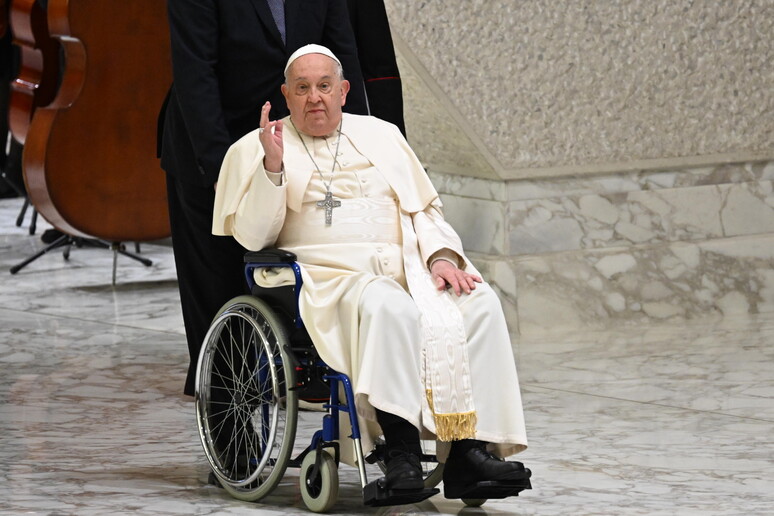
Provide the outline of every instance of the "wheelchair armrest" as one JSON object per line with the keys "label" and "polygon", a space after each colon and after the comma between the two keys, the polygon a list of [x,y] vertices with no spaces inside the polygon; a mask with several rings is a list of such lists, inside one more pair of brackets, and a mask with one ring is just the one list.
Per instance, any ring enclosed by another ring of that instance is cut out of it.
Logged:
{"label": "wheelchair armrest", "polygon": [[301,328],[303,324],[298,309],[298,299],[301,287],[303,283],[300,266],[296,263],[296,255],[292,252],[277,248],[266,248],[259,251],[255,251],[247,252],[244,256],[245,269],[244,271],[249,291],[254,295],[257,295],[256,289],[261,290],[270,291],[274,289],[281,290],[287,287],[277,287],[265,289],[256,285],[253,275],[255,269],[262,268],[282,268],[286,267],[292,269],[295,277],[295,285],[292,287],[288,287],[294,293],[294,305],[293,313],[295,314],[294,321],[297,327]]}
{"label": "wheelchair armrest", "polygon": [[289,264],[296,261],[296,256],[294,253],[278,248],[266,248],[261,250],[248,252],[244,256],[244,263],[262,263],[266,264],[279,263]]}

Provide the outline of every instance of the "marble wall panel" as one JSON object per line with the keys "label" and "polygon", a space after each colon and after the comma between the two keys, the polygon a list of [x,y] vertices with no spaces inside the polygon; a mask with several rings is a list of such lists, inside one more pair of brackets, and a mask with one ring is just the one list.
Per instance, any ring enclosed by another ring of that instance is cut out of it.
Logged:
{"label": "marble wall panel", "polygon": [[516,281],[516,291],[508,294],[516,300],[518,322],[511,321],[523,334],[576,328],[604,328],[618,325],[639,324],[655,321],[735,317],[774,311],[774,235],[722,239],[698,243],[677,242],[671,244],[526,256],[502,260],[511,267]]}
{"label": "marble wall panel", "polygon": [[487,200],[491,200],[503,202],[508,201],[508,189],[506,183],[500,180],[480,179],[467,176],[446,174],[437,172],[432,170],[428,170],[428,175],[436,190],[441,194]]}
{"label": "marble wall panel", "polygon": [[[531,333],[558,329],[589,328],[705,317],[724,318],[774,311],[774,163],[745,163],[693,169],[532,182],[515,185],[492,181],[430,174],[445,203],[445,211],[477,266],[500,294],[512,331]],[[499,251],[501,228],[507,241],[503,252]]]}
{"label": "marble wall panel", "polygon": [[508,209],[509,254],[524,254],[579,249],[589,249],[679,241],[694,241],[754,234],[774,233],[774,202],[773,183],[767,180],[753,183],[727,184],[653,190],[644,190],[613,194],[596,194],[511,202]]}
{"label": "marble wall panel", "polygon": [[505,206],[500,202],[445,195],[441,193],[444,215],[447,221],[453,226],[460,236],[467,250],[490,254],[501,255],[505,253],[506,243],[505,214]]}
{"label": "marble wall panel", "polygon": [[[500,249],[499,232],[504,228],[507,240],[504,254],[513,255],[651,244],[660,242],[693,241],[774,232],[774,162],[724,164],[711,167],[601,175],[590,177],[532,181],[498,181],[435,173],[429,175],[447,205],[446,215],[454,220],[466,247],[479,252],[496,252]],[[505,207],[505,221],[501,217],[497,203]],[[492,227],[481,227],[488,220]]]}
{"label": "marble wall panel", "polygon": [[513,180],[504,180],[480,179],[429,171],[429,175],[438,192],[492,200],[511,201],[549,198],[563,196],[575,196],[595,194],[611,194],[644,190],[649,191],[683,188],[694,186],[719,185],[774,180],[774,161],[758,161],[753,162],[725,163],[700,167],[671,168],[659,170],[621,171],[583,176],[570,176],[541,179]]}
{"label": "marble wall panel", "polygon": [[513,180],[504,181],[500,180],[484,179],[442,173],[432,170],[428,172],[433,184],[440,193],[491,200],[512,201],[550,198],[564,196],[598,195],[638,191],[650,191],[698,186],[730,184],[774,180],[774,160],[753,162],[726,163],[710,166],[657,170],[623,171],[608,173],[599,173],[582,177],[570,176],[543,179]]}

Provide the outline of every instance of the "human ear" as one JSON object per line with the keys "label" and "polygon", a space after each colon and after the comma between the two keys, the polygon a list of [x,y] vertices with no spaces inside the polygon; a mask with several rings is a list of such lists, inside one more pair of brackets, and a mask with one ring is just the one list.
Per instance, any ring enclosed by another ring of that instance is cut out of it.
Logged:
{"label": "human ear", "polygon": [[287,84],[283,83],[281,86],[281,91],[287,103],[288,101],[289,90]]}
{"label": "human ear", "polygon": [[341,105],[344,106],[346,102],[346,97],[350,89],[350,82],[347,80],[343,80],[341,86]]}

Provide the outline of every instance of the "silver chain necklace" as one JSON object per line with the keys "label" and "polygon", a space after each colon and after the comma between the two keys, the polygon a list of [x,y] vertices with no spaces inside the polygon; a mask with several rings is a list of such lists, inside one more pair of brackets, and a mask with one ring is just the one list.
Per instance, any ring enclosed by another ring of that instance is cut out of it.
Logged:
{"label": "silver chain necklace", "polygon": [[343,122],[343,118],[338,129],[338,134],[335,153],[333,155],[333,164],[329,181],[326,183],[322,172],[313,157],[300,133],[291,119],[291,123],[293,126],[307,153],[315,167],[326,189],[326,194],[324,200],[315,202],[317,207],[325,209],[325,225],[332,225],[332,214],[333,208],[341,206],[341,201],[334,199],[330,189],[334,176],[341,136],[341,129]]}

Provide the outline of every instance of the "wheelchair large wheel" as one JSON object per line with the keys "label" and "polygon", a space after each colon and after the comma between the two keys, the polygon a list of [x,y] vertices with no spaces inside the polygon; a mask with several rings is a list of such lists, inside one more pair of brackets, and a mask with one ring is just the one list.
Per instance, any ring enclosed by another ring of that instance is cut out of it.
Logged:
{"label": "wheelchair large wheel", "polygon": [[250,296],[242,296],[232,300],[221,309],[209,329],[199,357],[195,397],[199,435],[207,458],[216,477],[230,494],[240,500],[255,501],[269,494],[285,474],[294,443],[298,413],[296,392],[290,389],[295,385],[294,365],[287,353],[290,348],[283,323],[272,309],[261,300]]}
{"label": "wheelchair large wheel", "polygon": [[443,474],[444,464],[436,463],[434,466],[430,463],[424,463],[423,466],[424,484],[425,488],[433,488],[438,486],[442,480]]}

